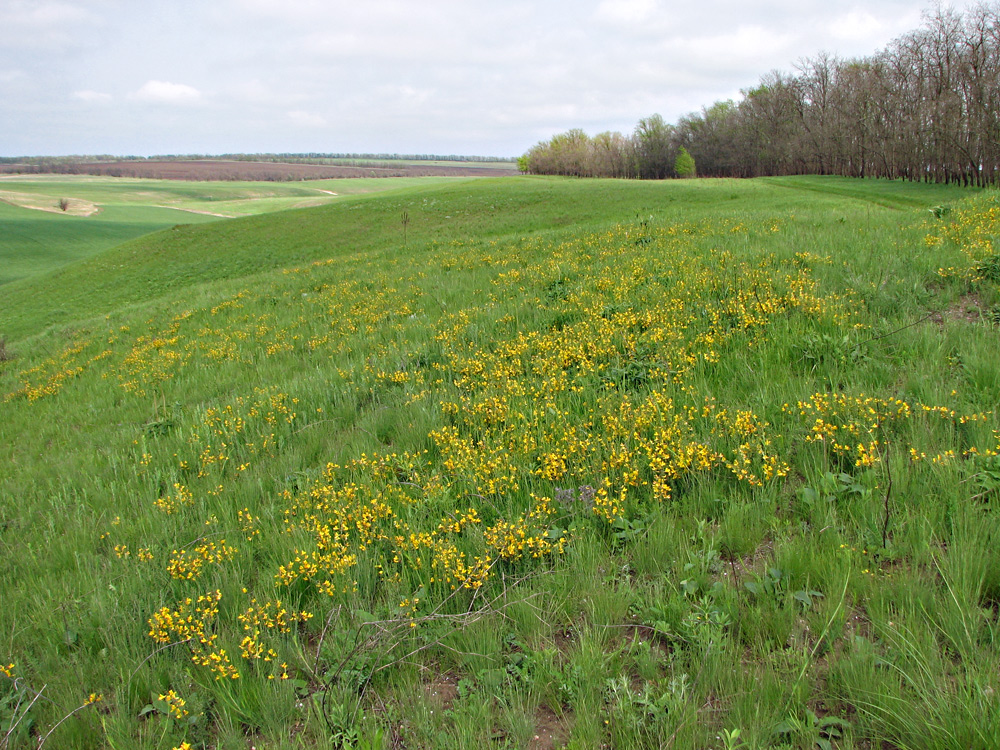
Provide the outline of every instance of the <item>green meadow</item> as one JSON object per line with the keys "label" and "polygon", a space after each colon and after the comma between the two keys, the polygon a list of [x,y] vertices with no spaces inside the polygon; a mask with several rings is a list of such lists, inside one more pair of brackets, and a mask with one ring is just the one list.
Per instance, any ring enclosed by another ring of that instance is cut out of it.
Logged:
{"label": "green meadow", "polygon": [[[0,299],[0,748],[105,748],[743,748],[960,750],[1000,745],[1000,517],[999,202],[994,192],[897,182],[812,177],[648,182],[525,177],[400,183],[380,195],[350,195],[330,181],[280,186],[254,204],[234,185],[164,184],[156,201],[111,197],[100,215],[38,219],[55,239],[63,225],[134,206],[134,239],[108,231],[86,251],[50,251],[36,271],[23,249],[0,249],[24,264]],[[139,232],[156,205],[212,206],[248,216]],[[55,181],[45,195],[100,202],[97,189]],[[319,206],[292,208],[315,187],[342,193]]]}
{"label": "green meadow", "polygon": [[341,196],[352,196],[399,189],[419,184],[424,186],[462,178],[377,178],[317,180],[305,182],[197,182],[109,177],[51,175],[11,175],[0,177],[0,285],[49,271],[71,262],[94,255],[130,239],[180,224],[197,224],[218,219],[252,215],[335,202]]}

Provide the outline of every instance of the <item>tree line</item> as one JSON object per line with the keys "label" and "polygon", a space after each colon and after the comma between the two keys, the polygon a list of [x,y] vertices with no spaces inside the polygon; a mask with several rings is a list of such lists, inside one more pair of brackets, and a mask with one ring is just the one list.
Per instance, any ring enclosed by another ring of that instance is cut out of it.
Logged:
{"label": "tree line", "polygon": [[984,185],[1000,182],[1000,3],[978,5],[962,13],[942,6],[925,14],[922,26],[900,37],[871,57],[844,59],[824,53],[798,63],[793,73],[774,71],[764,76],[756,87],[742,91],[742,100],[717,102],[670,125],[657,114],[639,121],[631,136],[611,131],[591,137],[576,128],[535,145],[518,161],[522,171],[543,174],[661,179],[676,176],[675,165],[682,148],[693,158],[700,176],[738,177],[801,174],[828,174]]}
{"label": "tree line", "polygon": [[513,157],[421,154],[327,153],[314,152],[310,153],[283,153],[187,154],[182,155],[174,154],[149,156],[117,155],[16,156],[6,157],[0,156],[0,165],[11,165],[24,167],[25,171],[46,172],[66,166],[90,163],[128,162],[199,161],[213,160],[310,164],[328,164],[371,167],[398,168],[400,161],[512,164],[517,160]]}

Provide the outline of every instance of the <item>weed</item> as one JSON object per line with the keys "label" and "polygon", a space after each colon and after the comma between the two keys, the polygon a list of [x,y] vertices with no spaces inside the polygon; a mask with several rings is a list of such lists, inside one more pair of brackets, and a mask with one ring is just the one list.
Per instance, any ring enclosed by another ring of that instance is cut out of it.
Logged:
{"label": "weed", "polygon": [[835,743],[843,739],[845,730],[850,731],[851,723],[837,716],[830,715],[820,718],[811,710],[807,709],[803,716],[790,716],[784,721],[779,723],[773,730],[774,736],[778,738],[790,738],[805,745],[822,750],[834,750]]}

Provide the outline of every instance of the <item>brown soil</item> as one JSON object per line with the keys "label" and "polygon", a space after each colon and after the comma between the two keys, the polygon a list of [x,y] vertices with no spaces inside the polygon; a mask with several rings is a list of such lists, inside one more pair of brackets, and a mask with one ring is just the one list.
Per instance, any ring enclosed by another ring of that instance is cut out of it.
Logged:
{"label": "brown soil", "polygon": [[451,707],[458,695],[457,685],[459,681],[454,676],[446,673],[438,676],[433,682],[423,684],[424,694],[428,701],[437,705],[441,710],[445,710]]}
{"label": "brown soil", "polygon": [[[58,173],[155,179],[199,180],[284,181],[339,178],[446,176],[508,176],[518,174],[516,167],[504,168],[440,165],[359,166],[214,160],[165,160],[161,161],[137,160],[136,161],[84,162],[58,165],[51,170]],[[34,173],[33,170],[22,165],[0,165],[0,173]]]}
{"label": "brown soil", "polygon": [[564,655],[568,654],[574,647],[576,642],[576,638],[573,632],[567,629],[559,629],[553,635],[554,646]]}
{"label": "brown soil", "polygon": [[548,706],[540,705],[535,712],[535,729],[533,737],[529,741],[528,746],[529,750],[552,750],[552,748],[559,747],[565,744],[568,734],[564,723]]}
{"label": "brown soil", "polygon": [[931,320],[939,326],[943,326],[946,321],[954,321],[975,323],[980,320],[982,309],[982,301],[976,293],[970,293],[961,297],[944,310],[931,313]]}
{"label": "brown soil", "polygon": [[66,199],[68,203],[65,210],[61,208],[58,200],[45,196],[7,191],[0,191],[0,201],[19,207],[55,213],[62,213],[75,216],[89,216],[100,212],[99,206],[91,202],[80,199]]}

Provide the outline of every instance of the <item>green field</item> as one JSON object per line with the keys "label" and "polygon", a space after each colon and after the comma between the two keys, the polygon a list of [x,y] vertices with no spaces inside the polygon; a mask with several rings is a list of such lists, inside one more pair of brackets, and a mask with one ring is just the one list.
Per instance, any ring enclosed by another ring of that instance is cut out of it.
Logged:
{"label": "green field", "polygon": [[343,197],[326,205],[168,229],[1,288],[0,346],[0,747],[119,748],[649,748],[993,748],[1000,742],[1000,504],[999,203],[995,194],[905,183],[824,178],[650,182],[526,178],[423,183],[380,195]]}
{"label": "green field", "polygon": [[[388,178],[336,179],[301,182],[194,182],[106,177],[50,175],[0,177],[0,284],[48,272],[65,264],[91,256],[127,240],[180,224],[197,224],[227,218],[333,203],[340,197],[395,190],[416,185],[434,185],[463,178]],[[62,199],[70,201],[65,213],[58,208]]]}

